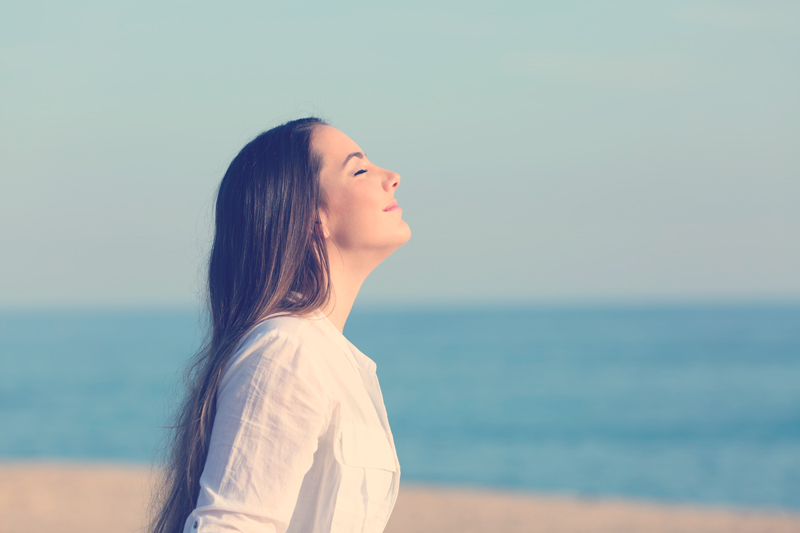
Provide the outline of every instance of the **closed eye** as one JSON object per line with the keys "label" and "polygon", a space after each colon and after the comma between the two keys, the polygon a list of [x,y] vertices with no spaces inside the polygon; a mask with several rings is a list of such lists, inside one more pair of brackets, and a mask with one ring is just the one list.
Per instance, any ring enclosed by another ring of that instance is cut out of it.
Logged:
{"label": "closed eye", "polygon": [[353,175],[356,176],[362,173],[366,173],[367,171],[366,169],[362,169],[358,171]]}

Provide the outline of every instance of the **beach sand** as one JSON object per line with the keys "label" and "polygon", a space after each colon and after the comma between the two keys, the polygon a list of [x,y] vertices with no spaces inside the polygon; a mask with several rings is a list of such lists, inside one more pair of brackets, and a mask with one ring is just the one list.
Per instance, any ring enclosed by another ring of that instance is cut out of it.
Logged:
{"label": "beach sand", "polygon": [[[386,533],[529,533],[593,533],[708,532],[731,533],[800,532],[800,513],[773,512],[656,504],[607,499],[585,499],[512,492],[440,488],[403,484],[393,515],[386,529]],[[57,531],[61,533],[130,532],[142,531],[152,479],[145,468],[119,465],[46,463],[0,463],[0,533],[39,533],[45,531]]]}

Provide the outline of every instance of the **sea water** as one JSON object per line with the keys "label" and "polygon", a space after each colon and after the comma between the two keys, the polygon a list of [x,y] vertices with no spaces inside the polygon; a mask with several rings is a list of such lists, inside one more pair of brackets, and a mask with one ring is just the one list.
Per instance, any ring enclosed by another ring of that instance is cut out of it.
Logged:
{"label": "sea water", "polygon": [[[800,509],[800,307],[693,307],[424,309],[354,310],[344,334],[375,361],[402,468],[402,481],[521,489],[593,497],[627,497],[678,502]],[[192,311],[95,311],[5,312],[0,315],[0,460],[37,459],[108,460],[151,463],[180,391],[183,366],[202,340],[199,317]]]}

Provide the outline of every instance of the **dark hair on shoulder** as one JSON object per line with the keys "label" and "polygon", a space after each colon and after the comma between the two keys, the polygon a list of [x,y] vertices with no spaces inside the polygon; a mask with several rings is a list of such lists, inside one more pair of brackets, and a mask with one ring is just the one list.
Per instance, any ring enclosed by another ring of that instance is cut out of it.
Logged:
{"label": "dark hair on shoulder", "polygon": [[151,533],[179,533],[198,500],[200,476],[205,465],[216,406],[216,394],[225,367],[243,336],[257,323],[271,316],[308,313],[321,307],[330,299],[329,269],[323,234],[316,226],[321,194],[319,180],[322,157],[311,149],[311,139],[314,128],[327,124],[319,118],[311,117],[291,121],[262,133],[246,145],[232,161],[219,186],[215,206],[215,233],[208,266],[208,292],[209,330],[206,341],[193,359],[187,371],[187,390],[182,407],[176,414],[170,435],[168,456],[164,469],[161,489],[156,492],[150,529]]}

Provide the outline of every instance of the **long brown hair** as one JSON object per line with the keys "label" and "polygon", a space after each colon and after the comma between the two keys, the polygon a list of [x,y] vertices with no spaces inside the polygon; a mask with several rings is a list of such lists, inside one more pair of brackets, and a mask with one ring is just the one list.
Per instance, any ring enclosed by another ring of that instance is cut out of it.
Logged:
{"label": "long brown hair", "polygon": [[192,360],[186,372],[187,391],[181,409],[176,412],[168,443],[169,454],[164,468],[161,488],[156,494],[150,531],[154,533],[179,533],[196,505],[200,489],[199,480],[205,464],[216,407],[216,393],[225,367],[243,336],[257,323],[268,317],[283,314],[302,314],[321,308],[330,297],[329,269],[323,235],[316,226],[320,197],[319,175],[322,157],[311,150],[311,138],[314,128],[326,122],[312,117],[288,122],[261,134],[245,146],[233,160],[220,183],[215,204],[215,233],[208,266],[208,289],[209,333],[205,343]]}

